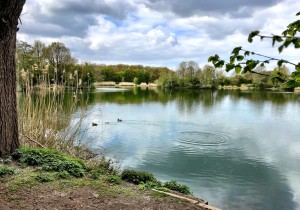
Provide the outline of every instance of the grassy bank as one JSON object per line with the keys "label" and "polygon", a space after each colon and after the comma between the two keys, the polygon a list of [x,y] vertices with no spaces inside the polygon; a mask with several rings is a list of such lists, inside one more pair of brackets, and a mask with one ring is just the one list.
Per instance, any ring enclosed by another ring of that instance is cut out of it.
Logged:
{"label": "grassy bank", "polygon": [[87,161],[69,156],[59,152],[52,150],[37,148],[21,148],[15,152],[12,156],[4,159],[0,159],[0,206],[4,209],[31,209],[33,206],[38,209],[80,209],[84,208],[93,209],[201,209],[201,207],[180,199],[171,197],[160,192],[152,191],[151,189],[157,189],[163,192],[175,193],[179,195],[190,194],[188,187],[184,185],[181,185],[174,181],[163,183],[159,181],[150,173],[131,170],[125,170],[121,173],[115,170],[110,161],[103,158],[91,161]]}

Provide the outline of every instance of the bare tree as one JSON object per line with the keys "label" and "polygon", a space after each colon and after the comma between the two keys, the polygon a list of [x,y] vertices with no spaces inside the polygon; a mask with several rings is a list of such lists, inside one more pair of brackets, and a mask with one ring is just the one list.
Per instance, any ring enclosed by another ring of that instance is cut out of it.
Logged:
{"label": "bare tree", "polygon": [[16,48],[16,34],[18,30],[18,24],[19,18],[26,0],[1,0],[0,3],[0,156],[10,155],[15,149],[19,147],[18,132],[17,104],[16,97],[16,62],[15,58]]}

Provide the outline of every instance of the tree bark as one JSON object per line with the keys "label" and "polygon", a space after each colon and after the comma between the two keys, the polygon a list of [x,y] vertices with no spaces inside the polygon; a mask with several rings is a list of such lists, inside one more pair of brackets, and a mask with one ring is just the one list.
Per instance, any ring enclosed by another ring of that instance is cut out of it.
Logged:
{"label": "tree bark", "polygon": [[16,63],[15,59],[16,45],[16,34],[18,30],[18,22],[25,0],[0,0],[0,157],[8,155],[12,153],[15,149],[19,147],[18,130],[17,104],[16,97]]}

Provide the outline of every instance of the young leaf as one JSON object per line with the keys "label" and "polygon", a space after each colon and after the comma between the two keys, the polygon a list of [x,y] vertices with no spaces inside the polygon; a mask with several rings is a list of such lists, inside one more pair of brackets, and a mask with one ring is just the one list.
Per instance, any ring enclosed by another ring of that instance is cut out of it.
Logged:
{"label": "young leaf", "polygon": [[249,34],[248,38],[248,42],[252,43],[253,39],[253,37],[257,36],[259,33],[259,31],[253,31]]}
{"label": "young leaf", "polygon": [[244,58],[244,56],[240,55],[238,57],[237,55],[237,60],[240,61],[242,61]]}
{"label": "young leaf", "polygon": [[242,69],[241,65],[237,65],[236,67],[235,65],[235,70],[236,74],[239,74],[240,73]]}
{"label": "young leaf", "polygon": [[279,53],[281,53],[283,51],[284,45],[281,45],[278,49]]}
{"label": "young leaf", "polygon": [[231,54],[238,55],[240,50],[243,48],[241,47],[237,47],[233,49]]}
{"label": "young leaf", "polygon": [[250,51],[246,51],[244,54],[244,56],[249,56],[250,55]]}
{"label": "young leaf", "polygon": [[234,68],[236,66],[232,64],[226,64],[226,68],[225,71],[228,72]]}
{"label": "young leaf", "polygon": [[280,59],[277,63],[278,67],[281,67],[282,65],[285,61],[281,59],[281,61]]}
{"label": "young leaf", "polygon": [[279,36],[274,36],[275,40],[278,42],[282,42],[284,40]]}

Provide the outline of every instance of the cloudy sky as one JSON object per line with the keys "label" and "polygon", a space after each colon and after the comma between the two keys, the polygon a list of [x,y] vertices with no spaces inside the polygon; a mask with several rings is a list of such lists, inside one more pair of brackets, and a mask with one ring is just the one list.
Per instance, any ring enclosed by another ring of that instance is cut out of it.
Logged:
{"label": "cloudy sky", "polygon": [[[257,40],[252,44],[247,44],[247,37],[250,32],[257,29],[268,35],[282,32],[288,23],[297,19],[295,15],[300,9],[300,0],[181,0],[55,0],[27,0],[21,17],[22,23],[17,39],[31,43],[36,39],[48,44],[54,41],[63,42],[71,51],[74,57],[83,62],[85,61],[97,63],[114,64],[122,63],[131,64],[139,64],[155,66],[166,66],[175,69],[181,61],[190,60],[196,61],[201,65],[205,64],[209,56],[217,53],[222,57],[227,58],[233,47],[242,46],[248,49],[278,57],[277,50],[271,47],[271,43],[267,41],[261,42]],[[285,59],[296,60],[296,50],[288,49],[282,55]]]}

